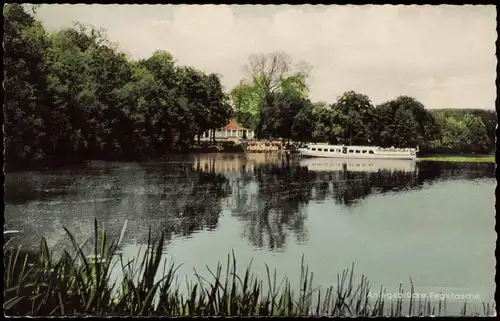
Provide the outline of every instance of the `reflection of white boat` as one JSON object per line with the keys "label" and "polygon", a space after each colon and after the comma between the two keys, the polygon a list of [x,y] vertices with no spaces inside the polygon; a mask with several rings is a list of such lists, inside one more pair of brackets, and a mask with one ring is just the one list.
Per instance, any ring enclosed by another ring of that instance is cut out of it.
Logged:
{"label": "reflection of white boat", "polygon": [[304,156],[315,157],[340,158],[347,159],[416,159],[416,154],[419,150],[412,148],[385,148],[369,146],[352,146],[338,145],[316,144],[309,144],[307,147],[299,149],[299,153]]}
{"label": "reflection of white boat", "polygon": [[390,171],[414,172],[417,169],[415,160],[395,160],[365,159],[346,159],[324,158],[308,158],[300,161],[300,166],[306,167],[311,171],[340,171],[367,172]]}

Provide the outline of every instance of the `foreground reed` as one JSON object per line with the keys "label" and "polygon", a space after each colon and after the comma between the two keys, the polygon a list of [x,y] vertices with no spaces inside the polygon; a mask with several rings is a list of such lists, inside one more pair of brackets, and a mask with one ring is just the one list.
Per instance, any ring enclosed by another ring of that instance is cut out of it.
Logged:
{"label": "foreground reed", "polygon": [[[446,301],[433,304],[427,300],[385,300],[382,287],[375,301],[370,299],[370,284],[363,275],[360,283],[355,287],[353,269],[343,271],[337,278],[337,287],[330,286],[324,291],[320,288],[312,289],[313,273],[301,262],[300,288],[297,294],[286,277],[277,285],[276,270],[273,275],[266,265],[267,281],[257,280],[248,267],[243,275],[237,275],[235,255],[228,256],[224,277],[223,268],[219,263],[215,271],[206,268],[213,279],[207,280],[195,271],[197,283],[187,285],[188,293],[181,292],[176,274],[178,268],[173,263],[165,264],[160,279],[158,279],[164,240],[163,232],[158,241],[152,241],[150,232],[148,238],[148,249],[140,261],[125,262],[117,250],[123,237],[124,227],[118,242],[108,240],[105,231],[99,231],[95,220],[95,237],[92,254],[88,257],[84,253],[85,245],[78,245],[71,233],[65,229],[74,248],[73,254],[66,251],[57,259],[49,251],[46,240],[42,239],[39,254],[25,253],[19,248],[15,249],[4,247],[4,256],[7,260],[4,277],[5,300],[3,305],[6,315],[12,316],[83,315],[115,316],[119,315],[144,316],[290,316],[306,315],[327,316],[402,316],[447,315]],[[466,301],[460,314],[490,316],[495,314],[493,305],[483,303],[481,311],[471,311]],[[120,264],[124,280],[111,282],[110,275],[116,264]],[[411,284],[411,293],[415,292]]]}

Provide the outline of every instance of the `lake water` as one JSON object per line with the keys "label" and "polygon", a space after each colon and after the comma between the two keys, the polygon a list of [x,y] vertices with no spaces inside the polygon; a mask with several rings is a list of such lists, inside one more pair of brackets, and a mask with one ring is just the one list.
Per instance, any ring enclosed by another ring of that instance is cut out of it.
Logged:
{"label": "lake water", "polygon": [[406,292],[410,290],[409,280],[411,276],[417,293],[471,294],[479,296],[479,301],[492,302],[494,294],[495,240],[494,195],[495,181],[493,164],[369,161],[344,164],[329,159],[283,159],[277,155],[208,154],[173,157],[163,162],[133,163],[90,162],[87,167],[37,172],[6,173],[6,192],[5,229],[23,230],[20,243],[27,248],[36,249],[43,235],[54,252],[69,247],[69,240],[62,227],[67,227],[80,243],[92,237],[94,217],[113,237],[118,238],[124,222],[128,220],[125,236],[121,249],[126,257],[132,258],[147,241],[149,226],[156,237],[162,231],[166,232],[165,252],[177,263],[183,263],[179,271],[181,277],[193,275],[193,270],[206,271],[206,265],[214,269],[218,262],[224,264],[233,249],[240,269],[244,269],[252,260],[252,271],[266,281],[265,262],[272,269],[276,268],[278,277],[288,276],[292,282],[299,282],[301,256],[314,274],[314,284],[324,286],[335,285],[338,273],[354,264],[356,276],[366,275],[376,293],[382,284],[388,293],[396,292],[401,282]]}

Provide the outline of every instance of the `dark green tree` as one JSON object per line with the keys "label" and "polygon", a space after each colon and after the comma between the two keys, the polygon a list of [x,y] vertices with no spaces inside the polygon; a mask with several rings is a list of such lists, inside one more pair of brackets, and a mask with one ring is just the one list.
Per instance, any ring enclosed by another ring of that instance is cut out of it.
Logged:
{"label": "dark green tree", "polygon": [[371,129],[372,125],[373,106],[368,96],[353,91],[349,91],[345,93],[338,99],[333,108],[333,114],[334,124],[341,128],[339,136],[337,138],[339,142],[348,145],[362,145],[371,144],[373,138],[373,134]]}

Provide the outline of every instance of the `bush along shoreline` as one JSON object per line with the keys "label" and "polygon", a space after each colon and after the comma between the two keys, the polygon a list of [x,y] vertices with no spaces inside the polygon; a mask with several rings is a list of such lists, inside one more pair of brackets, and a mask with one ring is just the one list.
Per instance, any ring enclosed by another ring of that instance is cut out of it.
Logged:
{"label": "bush along shoreline", "polygon": [[[5,270],[4,275],[4,286],[5,300],[3,306],[6,316],[65,316],[80,315],[105,316],[329,316],[448,316],[446,298],[435,303],[427,299],[415,299],[413,283],[410,278],[411,293],[404,293],[401,286],[396,299],[388,299],[383,288],[371,292],[369,283],[364,275],[359,283],[354,282],[354,265],[337,276],[337,285],[325,288],[312,288],[313,274],[301,261],[300,289],[294,289],[287,278],[279,281],[266,265],[267,280],[259,280],[250,271],[250,265],[240,276],[236,271],[235,254],[229,255],[225,270],[220,263],[214,271],[207,267],[211,278],[205,279],[195,270],[196,283],[187,284],[187,292],[180,289],[177,275],[178,267],[172,261],[161,269],[164,235],[154,242],[149,231],[148,249],[137,262],[126,262],[117,252],[125,231],[125,224],[118,241],[108,239],[105,231],[98,231],[98,225],[96,220],[92,254],[85,255],[85,244],[78,245],[71,233],[65,228],[75,253],[64,250],[59,258],[50,252],[46,240],[42,239],[38,253],[25,252],[20,248],[4,245]],[[484,302],[478,307],[464,300],[461,312],[453,315],[470,316],[496,316],[494,304]],[[122,268],[123,278],[119,283],[111,280],[111,271],[117,267]]]}

